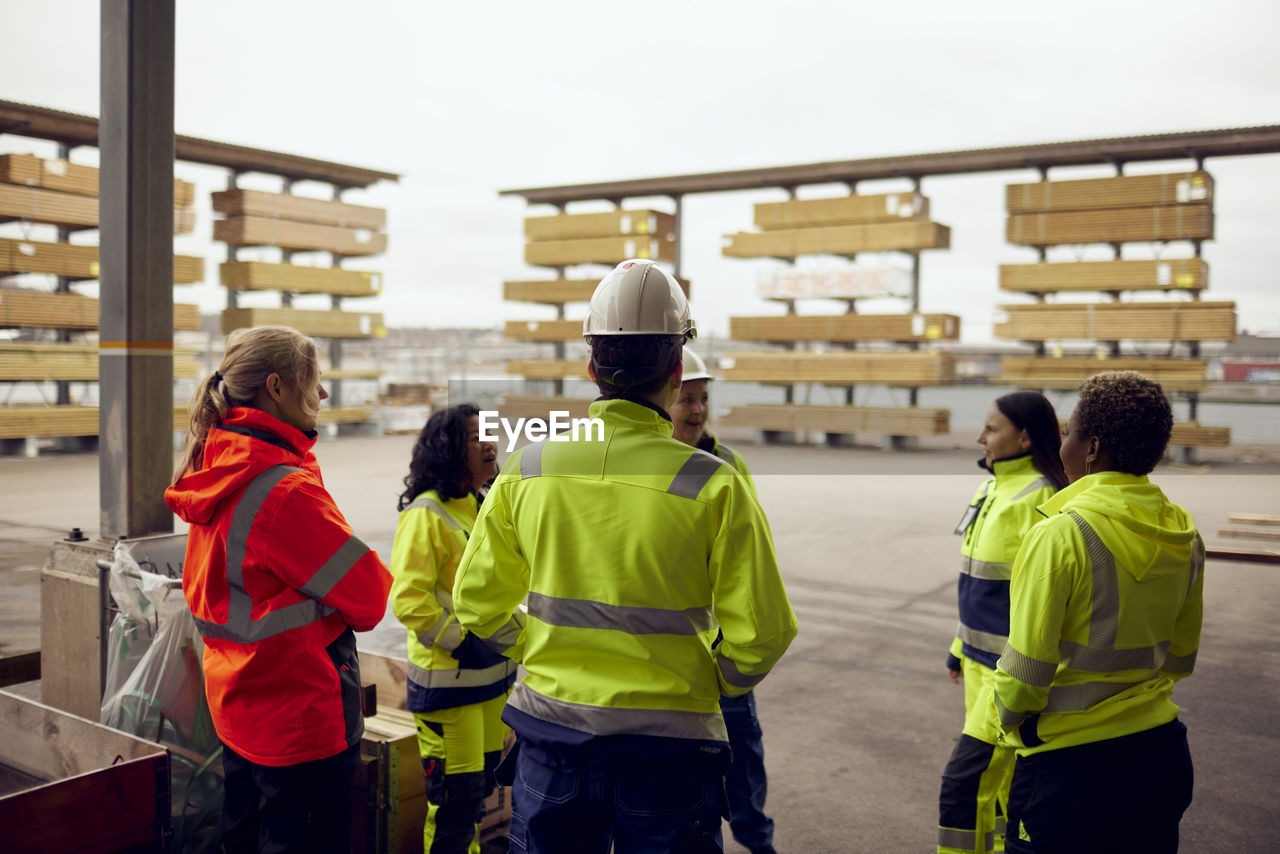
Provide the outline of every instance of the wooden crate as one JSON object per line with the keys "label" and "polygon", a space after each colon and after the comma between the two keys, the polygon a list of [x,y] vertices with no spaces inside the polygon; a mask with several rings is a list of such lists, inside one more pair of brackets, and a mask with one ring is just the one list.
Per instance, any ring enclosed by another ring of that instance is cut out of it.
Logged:
{"label": "wooden crate", "polygon": [[5,691],[0,691],[0,764],[5,770],[0,798],[0,823],[6,852],[110,852],[124,850],[163,850],[169,833],[169,755],[163,747]]}
{"label": "wooden crate", "polygon": [[1029,356],[1004,356],[1001,361],[999,384],[1035,389],[1075,390],[1088,377],[1107,371],[1130,370],[1136,371],[1161,384],[1165,391],[1197,391],[1206,388],[1204,359],[1154,359],[1121,357],[1100,359],[1083,357],[1052,358]]}
{"label": "wooden crate", "polygon": [[1049,293],[1063,291],[1095,291],[1182,290],[1199,291],[1208,287],[1208,265],[1200,258],[1185,259],[1088,261],[999,265],[999,286],[1002,290],[1029,293]]}
{"label": "wooden crate", "polygon": [[[597,277],[588,279],[563,279],[507,281],[503,283],[503,300],[559,305],[574,302],[588,302],[601,281]],[[676,278],[687,297],[690,293],[690,285],[687,279]]]}
{"label": "wooden crate", "polygon": [[754,209],[754,224],[762,230],[798,229],[836,225],[895,222],[905,219],[929,219],[929,200],[917,192],[870,195],[851,195],[843,197],[797,200],[755,204]]}
{"label": "wooden crate", "polygon": [[1214,219],[1211,206],[1206,204],[1189,204],[1141,208],[1121,208],[1091,211],[1073,211],[1050,213],[1016,214],[1008,217],[1006,231],[1007,242],[1019,245],[1042,246],[1069,244],[1110,243],[1212,239],[1214,234]]}
{"label": "wooden crate", "polygon": [[1064,181],[1045,181],[1006,185],[1006,208],[1008,213],[1029,213],[1147,207],[1194,203],[1213,204],[1213,178],[1205,171],[1194,171],[1169,174],[1115,177]]}
{"label": "wooden crate", "polygon": [[639,209],[580,214],[562,214],[526,218],[524,222],[524,234],[530,241],[552,241],[623,236],[640,236],[651,235],[666,240],[675,240],[675,217],[671,214],[648,209]]}
{"label": "wooden crate", "polygon": [[722,379],[776,384],[813,383],[832,385],[877,384],[906,387],[952,385],[955,381],[955,360],[950,354],[922,352],[844,353],[811,354],[778,352],[732,354],[721,359]]}
{"label": "wooden crate", "polygon": [[732,257],[772,257],[789,258],[813,254],[848,254],[877,251],[913,251],[949,248],[951,231],[947,226],[924,220],[908,220],[899,222],[754,232],[741,232],[727,236],[722,254]]}
{"label": "wooden crate", "polygon": [[629,259],[647,259],[672,262],[675,258],[675,240],[656,237],[629,236],[617,237],[529,242],[525,244],[525,261],[532,266],[561,266],[590,263],[613,265]]}
{"label": "wooden crate", "polygon": [[586,418],[592,399],[571,398],[562,396],[547,396],[510,394],[505,396],[498,408],[500,416],[507,419],[524,418],[540,418],[547,421],[552,411],[567,412],[570,418]]}
{"label": "wooden crate", "polygon": [[347,296],[373,296],[381,292],[382,274],[375,272],[252,261],[227,261],[219,265],[219,277],[221,285],[233,290],[269,290],[296,293],[323,293]]}
{"label": "wooden crate", "polygon": [[[23,185],[94,197],[99,196],[99,171],[97,167],[75,164],[59,159],[46,160],[29,154],[0,155],[0,182]],[[182,208],[190,207],[194,200],[194,183],[174,178],[175,207]]]}
{"label": "wooden crate", "polygon": [[238,215],[214,221],[214,240],[237,246],[272,246],[295,251],[319,250],[346,256],[363,256],[386,252],[387,235],[366,229],[356,229],[260,217]]}
{"label": "wooden crate", "polygon": [[505,370],[508,375],[523,377],[529,379],[588,379],[586,359],[577,361],[569,360],[558,361],[554,360],[534,360],[506,361]]}
{"label": "wooden crate", "polygon": [[[61,437],[90,437],[99,435],[99,411],[97,406],[67,405],[49,406],[0,406],[0,439],[13,439]],[[190,421],[189,408],[183,404],[174,407],[173,426],[175,431],[185,431]]]}
{"label": "wooden crate", "polygon": [[[97,381],[99,372],[99,351],[96,344],[53,342],[0,342],[0,381]],[[200,375],[202,368],[194,360],[195,350],[191,348],[175,348],[173,366],[174,378],[193,378]]]}
{"label": "wooden crate", "polygon": [[809,430],[845,434],[867,433],[885,435],[936,435],[949,433],[949,410],[912,407],[876,407],[775,404],[751,404],[735,407],[717,422],[721,425],[779,431]]}
{"label": "wooden crate", "polygon": [[[71,228],[96,228],[98,224],[98,198],[50,190],[0,183],[0,219],[10,218]],[[194,210],[177,208],[174,212],[174,234],[190,233],[194,230],[195,218]]]}
{"label": "wooden crate", "polygon": [[[0,290],[0,327],[18,327],[25,326],[64,329],[94,329],[98,327],[99,303],[96,299],[72,293]],[[174,330],[195,331],[201,327],[198,305],[174,304]]]}
{"label": "wooden crate", "polygon": [[[74,279],[97,279],[100,275],[98,246],[6,238],[0,238],[0,273],[36,273],[63,276]],[[204,281],[204,259],[196,256],[174,255],[174,284],[188,284]]]}
{"label": "wooden crate", "polygon": [[740,341],[794,342],[805,341],[856,342],[884,341],[905,342],[920,342],[938,340],[959,340],[960,320],[956,315],[937,314],[844,314],[810,316],[794,315],[763,317],[731,317],[729,339]]}
{"label": "wooden crate", "polygon": [[560,320],[529,321],[507,321],[504,325],[503,337],[513,340],[538,341],[556,341],[583,340],[583,320]]}
{"label": "wooden crate", "polygon": [[347,339],[366,339],[385,336],[382,314],[349,312],[337,310],[313,310],[289,308],[228,308],[222,312],[221,329],[224,335],[236,329],[270,325],[289,326],[306,335],[324,338]]}
{"label": "wooden crate", "polygon": [[994,325],[994,335],[998,338],[1027,341],[1070,340],[1201,341],[1233,341],[1236,336],[1235,302],[1193,302],[1162,303],[1042,303],[1027,305],[1001,305],[1008,319]]}
{"label": "wooden crate", "polygon": [[385,230],[387,222],[385,209],[354,205],[334,200],[321,200],[284,193],[273,193],[240,189],[230,189],[212,193],[213,211],[228,215],[240,215],[271,218],[377,231]]}

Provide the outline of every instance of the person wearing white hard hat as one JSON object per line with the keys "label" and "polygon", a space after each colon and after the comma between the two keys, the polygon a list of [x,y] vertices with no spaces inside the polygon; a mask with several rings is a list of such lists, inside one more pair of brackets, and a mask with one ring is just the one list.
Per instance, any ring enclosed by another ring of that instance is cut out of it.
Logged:
{"label": "person wearing white hard hat", "polygon": [[[773,854],[773,819],[764,812],[767,784],[761,728],[753,690],[737,697],[721,696],[720,704],[728,732],[733,761],[726,777],[730,829],[735,840],[754,854]],[[683,352],[683,374],[681,390],[670,410],[676,439],[716,456],[733,466],[755,495],[755,485],[745,461],[737,451],[722,442],[707,429],[710,416],[709,384],[714,378],[701,357],[687,345]]]}
{"label": "person wearing white hard hat", "polygon": [[591,299],[584,330],[591,352],[588,370],[602,394],[588,409],[603,428],[517,449],[487,495],[458,568],[453,591],[454,614],[465,629],[523,666],[503,716],[519,737],[498,774],[512,785],[511,851],[538,853],[633,854],[722,851],[723,778],[731,757],[719,697],[747,693],[767,675],[796,636],[796,621],[781,580],[767,520],[745,481],[720,458],[676,441],[668,411],[681,388],[683,345],[696,334],[685,296],[675,279],[650,260],[625,261],[603,279]]}

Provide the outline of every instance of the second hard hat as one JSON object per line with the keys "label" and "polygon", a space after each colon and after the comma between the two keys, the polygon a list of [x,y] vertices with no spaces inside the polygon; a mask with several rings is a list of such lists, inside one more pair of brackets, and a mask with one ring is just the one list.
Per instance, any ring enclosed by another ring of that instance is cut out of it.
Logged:
{"label": "second hard hat", "polygon": [[687,346],[683,349],[683,361],[682,382],[688,382],[698,380],[711,380],[715,378],[710,374],[704,360],[695,352]]}
{"label": "second hard hat", "polygon": [[584,337],[614,335],[677,335],[692,339],[696,336],[696,328],[691,318],[688,302],[677,280],[651,260],[633,259],[622,262],[603,278],[591,297],[584,325]]}

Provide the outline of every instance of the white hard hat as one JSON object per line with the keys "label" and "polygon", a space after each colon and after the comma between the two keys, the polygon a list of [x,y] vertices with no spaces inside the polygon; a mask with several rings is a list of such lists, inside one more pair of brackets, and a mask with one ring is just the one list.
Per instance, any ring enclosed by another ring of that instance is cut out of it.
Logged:
{"label": "white hard hat", "polygon": [[591,298],[584,326],[584,337],[602,335],[677,335],[694,339],[696,331],[684,293],[676,280],[651,260],[632,259],[623,262],[601,280]]}
{"label": "white hard hat", "polygon": [[709,373],[703,358],[687,346],[683,348],[683,377],[682,382],[686,382],[698,380],[711,380],[715,378]]}

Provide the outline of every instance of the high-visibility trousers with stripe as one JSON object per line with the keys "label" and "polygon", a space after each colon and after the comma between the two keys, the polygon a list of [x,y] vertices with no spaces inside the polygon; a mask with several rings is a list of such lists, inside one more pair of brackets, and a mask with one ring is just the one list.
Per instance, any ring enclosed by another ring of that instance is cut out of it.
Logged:
{"label": "high-visibility trousers with stripe", "polygon": [[1003,850],[1004,821],[1016,752],[996,744],[1000,729],[994,708],[994,670],[967,656],[962,656],[966,713],[964,729],[948,762],[942,778],[939,806],[938,854],[981,854]]}

